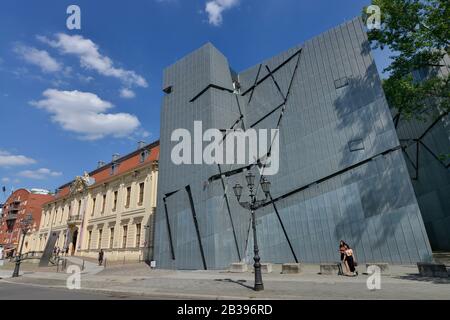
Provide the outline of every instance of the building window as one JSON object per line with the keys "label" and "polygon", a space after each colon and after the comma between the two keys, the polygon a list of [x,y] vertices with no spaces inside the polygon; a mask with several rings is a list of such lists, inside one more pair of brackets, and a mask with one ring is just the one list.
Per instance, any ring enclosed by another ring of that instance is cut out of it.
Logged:
{"label": "building window", "polygon": [[126,248],[127,244],[127,238],[128,230],[128,226],[123,226],[123,235],[122,244],[122,248]]}
{"label": "building window", "polygon": [[91,247],[92,231],[93,230],[89,230],[88,235],[88,239],[87,243],[88,251]]}
{"label": "building window", "polygon": [[79,216],[81,212],[81,200],[79,200],[78,203],[78,214],[77,215]]}
{"label": "building window", "polygon": [[92,207],[91,216],[94,216],[95,210],[96,201],[96,197],[94,198],[93,199],[93,203]]}
{"label": "building window", "polygon": [[164,93],[168,94],[172,93],[173,90],[173,86],[168,86],[164,88],[163,91]]}
{"label": "building window", "polygon": [[145,150],[141,152],[140,157],[140,162],[142,163],[146,161],[150,153],[149,150]]}
{"label": "building window", "polygon": [[116,211],[117,206],[118,192],[119,191],[115,191],[114,193],[113,208],[113,209],[111,210]]}
{"label": "building window", "polygon": [[136,247],[138,248],[140,247],[141,231],[141,224],[139,223],[140,224],[136,224]]}
{"label": "building window", "polygon": [[114,238],[114,232],[115,230],[113,226],[111,229],[110,227],[110,232],[109,247],[110,248],[112,249],[113,248]]}
{"label": "building window", "polygon": [[99,233],[98,248],[101,249],[102,247],[102,237],[103,229],[99,229]]}
{"label": "building window", "polygon": [[106,194],[103,195],[102,208],[101,213],[104,214],[106,205]]}
{"label": "building window", "polygon": [[143,182],[139,184],[139,195],[138,204],[140,207],[143,203],[144,195],[144,189],[145,183]]}
{"label": "building window", "polygon": [[129,208],[130,204],[131,196],[131,186],[129,187],[127,187],[126,194],[126,202],[125,207],[128,208]]}
{"label": "building window", "polygon": [[119,163],[112,163],[111,168],[110,174],[112,175],[116,174],[119,166]]}
{"label": "building window", "polygon": [[335,87],[337,89],[339,89],[345,87],[349,85],[349,82],[347,77],[343,77],[343,78],[338,79],[334,81]]}
{"label": "building window", "polygon": [[355,139],[357,140],[353,140],[348,143],[350,151],[352,152],[364,150],[365,149],[364,144],[364,143],[363,139]]}

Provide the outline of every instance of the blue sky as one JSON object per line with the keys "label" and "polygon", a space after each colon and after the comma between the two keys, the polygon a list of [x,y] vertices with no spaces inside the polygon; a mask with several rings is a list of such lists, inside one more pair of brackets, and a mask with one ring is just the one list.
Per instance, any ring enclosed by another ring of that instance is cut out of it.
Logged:
{"label": "blue sky", "polygon": [[[153,141],[159,138],[162,72],[165,67],[209,41],[227,56],[232,67],[238,72],[360,14],[362,7],[370,1],[356,0],[337,1],[333,0],[143,0],[115,1],[99,0],[76,1],[50,0],[30,1],[16,0],[2,2],[0,13],[0,118],[0,184],[10,189],[38,187],[53,190],[78,175],[95,168],[98,160],[109,162],[113,153],[126,154],[135,149],[138,140]],[[66,9],[71,3],[81,7],[81,30],[68,30],[66,26]],[[380,69],[387,64],[385,54],[376,53],[376,59]]]}

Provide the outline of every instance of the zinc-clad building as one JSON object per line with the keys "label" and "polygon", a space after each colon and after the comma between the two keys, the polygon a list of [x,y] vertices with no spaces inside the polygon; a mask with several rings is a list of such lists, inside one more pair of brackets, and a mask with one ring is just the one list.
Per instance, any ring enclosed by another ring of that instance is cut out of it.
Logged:
{"label": "zinc-clad building", "polygon": [[[203,129],[280,129],[280,166],[278,174],[267,177],[271,184],[272,203],[257,212],[257,229],[262,262],[282,263],[293,262],[319,263],[338,261],[338,243],[342,238],[354,248],[359,262],[413,263],[431,260],[431,249],[394,125],[371,53],[362,21],[358,18],[330,30],[296,47],[238,74],[231,69],[225,56],[211,44],[207,44],[165,69],[163,85],[165,93],[161,117],[161,145],[158,202],[155,229],[155,259],[158,267],[184,269],[217,269],[227,267],[231,262],[244,261],[251,262],[253,248],[249,212],[240,207],[231,188],[237,183],[245,186],[245,170],[240,165],[175,165],[171,159],[172,148],[179,142],[171,142],[172,131],[181,128],[193,132],[194,121],[202,121]],[[259,171],[253,168],[253,172],[259,177]]]}
{"label": "zinc-clad building", "polygon": [[[394,122],[397,128],[397,132],[403,149],[406,162],[432,248],[436,251],[450,251],[450,158],[443,156],[450,154],[450,119],[449,112],[430,106],[430,109],[420,115],[426,119],[418,120],[408,120],[396,113],[394,117]],[[430,76],[448,77],[450,70],[450,57],[445,55],[440,67],[414,72],[415,81],[421,81]]]}

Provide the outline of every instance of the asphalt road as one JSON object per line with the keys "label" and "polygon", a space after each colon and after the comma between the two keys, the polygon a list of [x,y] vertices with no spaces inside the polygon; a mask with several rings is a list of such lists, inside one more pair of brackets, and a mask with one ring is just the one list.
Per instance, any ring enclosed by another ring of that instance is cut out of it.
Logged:
{"label": "asphalt road", "polygon": [[0,301],[3,300],[127,300],[132,299],[145,300],[145,297],[137,296],[126,296],[120,295],[95,293],[78,290],[73,290],[54,288],[49,288],[19,284],[13,284],[0,281]]}

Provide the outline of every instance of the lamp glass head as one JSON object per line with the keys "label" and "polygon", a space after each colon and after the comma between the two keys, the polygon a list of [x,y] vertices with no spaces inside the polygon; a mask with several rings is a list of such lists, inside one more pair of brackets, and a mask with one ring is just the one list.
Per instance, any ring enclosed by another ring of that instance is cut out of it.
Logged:
{"label": "lamp glass head", "polygon": [[247,172],[249,173],[246,176],[246,180],[248,185],[250,186],[254,186],[255,179],[255,175],[251,172]]}
{"label": "lamp glass head", "polygon": [[240,184],[236,184],[233,188],[235,196],[236,196],[239,201],[242,195],[242,192],[243,188]]}
{"label": "lamp glass head", "polygon": [[267,196],[269,194],[270,190],[271,183],[266,178],[263,178],[262,182],[261,180],[261,187],[263,191],[266,195]]}

